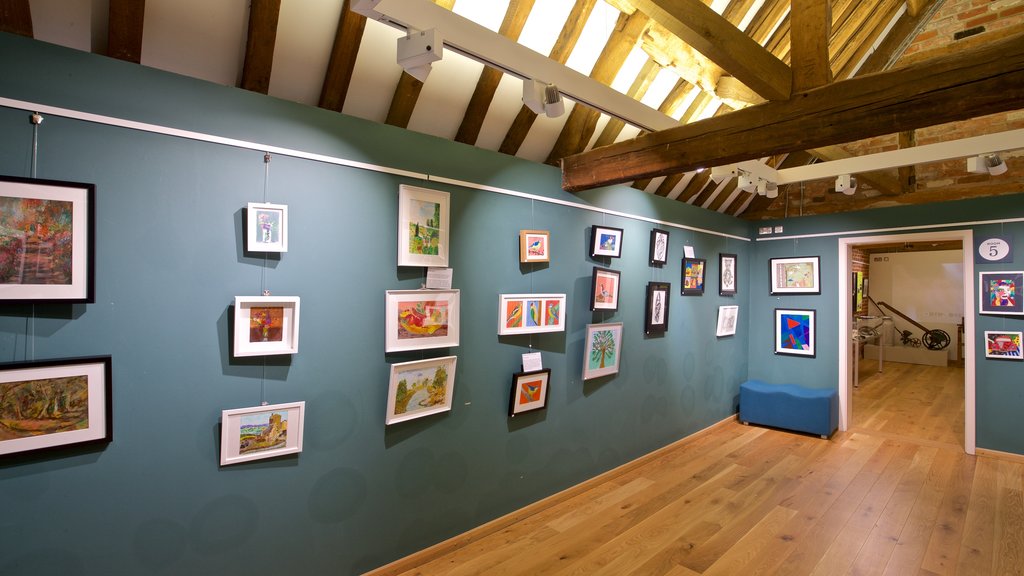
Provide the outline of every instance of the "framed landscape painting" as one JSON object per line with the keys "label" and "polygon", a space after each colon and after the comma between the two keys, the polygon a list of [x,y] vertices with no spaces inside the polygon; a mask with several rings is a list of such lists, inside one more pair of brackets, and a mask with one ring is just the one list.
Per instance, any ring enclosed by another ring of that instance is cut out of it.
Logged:
{"label": "framed landscape painting", "polygon": [[386,292],[386,335],[385,352],[391,352],[459,346],[459,328],[460,290],[392,290]]}
{"label": "framed landscape painting", "polygon": [[246,250],[253,252],[287,252],[288,244],[288,209],[287,205],[263,203],[247,203],[247,233]]}
{"label": "framed landscape painting", "polygon": [[704,291],[706,263],[706,260],[701,258],[684,258],[682,262],[682,295],[703,295]]}
{"label": "framed landscape painting", "polygon": [[820,294],[819,256],[810,257],[778,258],[770,259],[771,294]]}
{"label": "framed landscape painting", "polygon": [[448,264],[450,224],[449,215],[450,193],[400,184],[399,193],[398,245],[398,266],[446,267]]}
{"label": "framed landscape painting", "polygon": [[583,379],[586,380],[617,373],[619,369],[621,355],[623,324],[619,323],[589,324],[586,328],[583,363]]}
{"label": "framed landscape painting", "polygon": [[598,257],[600,256],[617,258],[621,256],[623,233],[623,229],[603,226],[599,225],[593,225],[591,231],[591,257]]}
{"label": "framed landscape painting", "polygon": [[620,275],[619,271],[604,268],[594,267],[592,277],[591,304],[590,310],[616,310],[618,306],[619,297]]}
{"label": "framed landscape painting", "polygon": [[520,230],[520,263],[535,262],[548,262],[550,259],[550,233],[547,231],[535,230]]}
{"label": "framed landscape painting", "polygon": [[95,186],[91,184],[0,176],[0,301],[34,303],[93,303],[94,299]]}
{"label": "framed landscape painting", "polygon": [[535,371],[523,372],[514,374],[510,401],[509,416],[514,417],[519,414],[545,408],[548,396],[551,369],[543,369]]}
{"label": "framed landscape painting", "polygon": [[499,298],[498,315],[498,335],[509,335],[534,333],[557,332],[565,330],[566,300],[566,294],[500,294]]}
{"label": "framed landscape painting", "polygon": [[649,254],[649,263],[653,266],[663,266],[667,263],[668,253],[669,232],[665,230],[655,228],[651,230]]}
{"label": "framed landscape painting", "polygon": [[1024,272],[1018,271],[1011,271],[1007,272],[979,272],[979,313],[984,314],[1007,315],[1024,315],[1024,300],[1021,293],[1024,282]]}
{"label": "framed landscape painting", "polygon": [[775,309],[775,354],[815,357],[815,310],[781,309]]}
{"label": "framed landscape painting", "polygon": [[738,290],[737,265],[737,255],[733,254],[725,254],[723,253],[719,255],[719,277],[720,295],[725,296],[732,296],[737,294]]}
{"label": "framed landscape painting", "polygon": [[220,465],[224,466],[254,460],[275,457],[302,452],[305,402],[301,401],[293,403],[266,405],[222,411],[221,428],[221,446]]}
{"label": "framed landscape painting", "polygon": [[667,332],[669,313],[670,291],[670,284],[659,282],[649,282],[647,286],[646,306],[645,315],[645,334],[660,333]]}
{"label": "framed landscape painting", "polygon": [[389,425],[451,410],[454,382],[457,360],[456,355],[439,358],[392,364],[390,371],[390,377],[385,424]]}
{"label": "framed landscape painting", "polygon": [[738,305],[729,305],[727,306],[719,306],[718,318],[716,332],[716,337],[730,336],[735,335],[736,331],[738,315]]}
{"label": "framed landscape painting", "polygon": [[8,363],[0,365],[0,457],[14,454],[53,449],[74,445],[91,445],[109,443],[112,439],[112,362],[110,356],[98,356]]}
{"label": "framed landscape painting", "polygon": [[234,306],[234,357],[291,354],[297,353],[299,329],[300,297],[261,296],[257,297],[236,296]]}
{"label": "framed landscape painting", "polygon": [[1017,360],[1022,360],[1022,332],[1018,331],[1014,332],[1010,331],[984,331],[986,349],[984,357],[992,359]]}

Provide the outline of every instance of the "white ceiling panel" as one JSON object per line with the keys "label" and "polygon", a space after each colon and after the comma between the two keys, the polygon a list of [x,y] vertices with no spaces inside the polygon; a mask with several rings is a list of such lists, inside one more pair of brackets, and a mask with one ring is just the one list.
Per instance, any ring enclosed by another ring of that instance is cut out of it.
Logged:
{"label": "white ceiling panel", "polygon": [[33,21],[33,35],[36,39],[88,52],[93,50],[93,11],[99,11],[102,17],[104,36],[102,46],[105,50],[106,42],[105,34],[108,6],[106,1],[76,0],[31,0],[29,5]]}
{"label": "white ceiling panel", "polygon": [[246,40],[249,0],[149,0],[146,4],[141,64],[226,85],[236,86],[240,78]]}
{"label": "white ceiling panel", "polygon": [[544,115],[538,116],[522,145],[516,155],[522,158],[539,162],[545,161],[571,112],[575,102],[563,98],[565,113],[558,118],[550,118]]}
{"label": "white ceiling panel", "polygon": [[450,51],[446,50],[441,61],[434,63],[421,92],[408,126],[410,130],[430,134],[451,140],[456,135],[473,93],[483,67],[480,63]]}
{"label": "white ceiling panel", "polygon": [[381,123],[385,121],[395,89],[403,72],[396,61],[396,41],[403,34],[392,27],[368,19],[363,35],[345,102],[343,113]]}
{"label": "white ceiling panel", "polygon": [[273,70],[268,94],[281,98],[316,106],[319,99],[342,9],[342,2],[338,0],[329,2],[284,2],[281,6],[273,62]]}
{"label": "white ceiling panel", "polygon": [[492,150],[498,150],[514,120],[522,107],[522,80],[504,73],[499,84],[482,126],[476,146]]}

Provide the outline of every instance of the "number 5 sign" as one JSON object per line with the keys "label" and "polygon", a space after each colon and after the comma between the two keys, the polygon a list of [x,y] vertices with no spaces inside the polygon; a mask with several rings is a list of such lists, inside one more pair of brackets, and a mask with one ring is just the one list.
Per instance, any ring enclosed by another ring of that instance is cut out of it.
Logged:
{"label": "number 5 sign", "polygon": [[1012,236],[996,237],[981,237],[976,242],[975,263],[1013,262],[1012,247]]}

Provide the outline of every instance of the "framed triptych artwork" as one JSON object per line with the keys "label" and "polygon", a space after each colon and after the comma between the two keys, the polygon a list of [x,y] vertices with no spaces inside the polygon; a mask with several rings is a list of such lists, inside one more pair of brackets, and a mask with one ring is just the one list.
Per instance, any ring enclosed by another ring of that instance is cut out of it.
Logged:
{"label": "framed triptych artwork", "polygon": [[501,294],[499,298],[498,315],[498,335],[508,335],[565,331],[566,299],[566,294]]}
{"label": "framed triptych artwork", "polygon": [[297,353],[299,330],[300,297],[261,296],[257,297],[236,296],[234,304],[234,337],[233,356],[238,357],[289,354]]}
{"label": "framed triptych artwork", "polygon": [[399,193],[398,240],[398,266],[446,267],[448,265],[450,224],[449,216],[450,208],[450,193],[405,185],[400,185]]}
{"label": "framed triptych artwork", "polygon": [[385,328],[386,332],[385,352],[391,352],[459,346],[460,306],[460,290],[391,290],[386,292],[385,312],[386,316]]}

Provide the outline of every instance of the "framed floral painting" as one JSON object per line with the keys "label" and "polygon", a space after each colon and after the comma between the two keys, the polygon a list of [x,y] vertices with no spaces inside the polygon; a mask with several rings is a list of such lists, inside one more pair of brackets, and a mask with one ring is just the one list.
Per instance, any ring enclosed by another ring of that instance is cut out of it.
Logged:
{"label": "framed floral painting", "polygon": [[300,297],[261,296],[257,297],[236,296],[234,304],[234,338],[233,355],[237,357],[289,354],[297,353],[298,344],[300,311]]}

